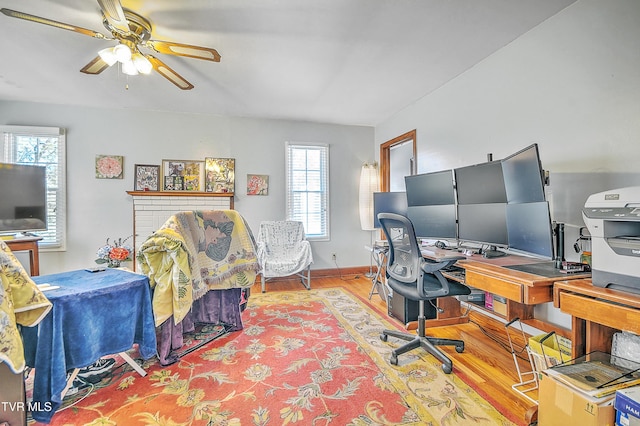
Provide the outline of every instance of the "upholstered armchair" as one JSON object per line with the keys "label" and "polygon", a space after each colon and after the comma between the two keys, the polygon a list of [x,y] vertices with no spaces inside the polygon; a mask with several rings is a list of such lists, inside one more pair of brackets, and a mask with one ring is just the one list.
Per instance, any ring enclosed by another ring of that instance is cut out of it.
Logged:
{"label": "upholstered armchair", "polygon": [[263,221],[260,226],[257,244],[257,254],[260,267],[262,292],[266,292],[266,281],[272,278],[295,275],[299,277],[304,287],[310,290],[310,265],[314,262],[310,244],[306,237],[302,221]]}

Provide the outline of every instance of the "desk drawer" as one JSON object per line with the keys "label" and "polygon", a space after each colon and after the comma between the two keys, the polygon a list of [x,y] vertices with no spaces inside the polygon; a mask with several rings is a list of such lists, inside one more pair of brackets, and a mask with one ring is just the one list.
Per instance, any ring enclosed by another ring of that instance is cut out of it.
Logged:
{"label": "desk drawer", "polygon": [[514,301],[522,303],[523,302],[522,289],[522,285],[503,280],[467,269],[465,279],[465,283],[470,286],[502,296]]}
{"label": "desk drawer", "polygon": [[640,335],[640,310],[634,308],[608,302],[603,300],[599,300],[567,292],[559,292],[560,300],[559,306],[561,311],[576,317],[615,329],[629,331]]}

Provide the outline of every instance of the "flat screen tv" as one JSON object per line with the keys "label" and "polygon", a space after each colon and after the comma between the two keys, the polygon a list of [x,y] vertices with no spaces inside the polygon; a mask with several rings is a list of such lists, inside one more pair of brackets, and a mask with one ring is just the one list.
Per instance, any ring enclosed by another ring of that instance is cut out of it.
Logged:
{"label": "flat screen tv", "polygon": [[0,163],[0,233],[6,234],[11,233],[42,231],[47,230],[46,175],[46,170],[44,166],[40,166]]}
{"label": "flat screen tv", "polygon": [[416,237],[421,238],[426,238],[457,239],[456,212],[456,208],[455,204],[449,204],[447,205],[409,206],[408,207],[407,216],[411,221],[414,227]]}
{"label": "flat screen tv", "polygon": [[554,258],[553,241],[553,233],[548,203],[544,202],[508,204],[506,208],[506,217],[509,245],[510,249],[534,255],[550,260]]}
{"label": "flat screen tv", "polygon": [[493,161],[454,169],[457,198],[458,204],[473,204],[504,203],[508,202],[505,187],[505,182],[502,169],[502,163],[499,161]]}
{"label": "flat screen tv", "polygon": [[472,242],[490,245],[488,246],[508,247],[509,243],[506,218],[506,203],[491,203],[487,204],[480,204],[458,205],[458,237],[461,242]]}
{"label": "flat screen tv", "polygon": [[542,168],[537,144],[533,144],[501,160],[507,199],[507,203],[532,203],[545,201],[544,184],[544,172]]}
{"label": "flat screen tv", "polygon": [[374,228],[381,228],[381,225],[378,219],[378,213],[394,213],[407,216],[407,198],[405,192],[374,192],[373,196],[374,202]]}
{"label": "flat screen tv", "polygon": [[452,170],[444,170],[442,171],[405,176],[405,184],[408,206],[455,205],[455,194]]}

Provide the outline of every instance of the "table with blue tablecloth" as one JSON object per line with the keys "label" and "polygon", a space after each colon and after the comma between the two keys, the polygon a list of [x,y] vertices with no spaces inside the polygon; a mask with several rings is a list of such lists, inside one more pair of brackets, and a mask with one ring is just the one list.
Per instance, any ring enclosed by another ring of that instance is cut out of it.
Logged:
{"label": "table with blue tablecloth", "polygon": [[137,344],[140,355],[145,360],[157,354],[155,329],[149,282],[146,276],[118,269],[108,269],[98,272],[80,270],[56,274],[32,277],[39,286],[48,285],[60,288],[43,291],[54,307],[36,328],[22,327],[26,364],[35,369],[32,406],[43,408],[32,412],[33,419],[47,424],[61,404],[61,395],[66,386],[68,370],[89,366],[103,356],[127,351]]}

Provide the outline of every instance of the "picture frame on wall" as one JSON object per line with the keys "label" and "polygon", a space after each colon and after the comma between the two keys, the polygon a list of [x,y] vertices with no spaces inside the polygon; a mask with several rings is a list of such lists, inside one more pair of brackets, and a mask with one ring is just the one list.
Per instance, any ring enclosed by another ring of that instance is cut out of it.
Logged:
{"label": "picture frame on wall", "polygon": [[160,165],[154,165],[136,164],[134,167],[134,191],[159,191],[160,187]]}
{"label": "picture frame on wall", "polygon": [[162,160],[163,188],[166,191],[180,191],[199,192],[204,190],[205,162],[196,160]]}
{"label": "picture frame on wall", "polygon": [[235,158],[205,158],[205,167],[206,171],[205,184],[206,192],[223,193],[233,193],[235,188]]}
{"label": "picture frame on wall", "polygon": [[269,185],[269,175],[247,174],[247,195],[268,195]]}
{"label": "picture frame on wall", "polygon": [[99,179],[123,179],[123,167],[124,157],[116,155],[96,155],[95,162],[95,177]]}

